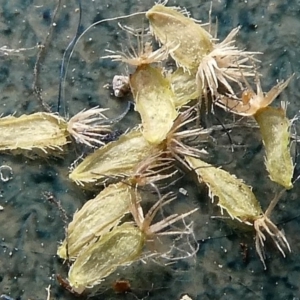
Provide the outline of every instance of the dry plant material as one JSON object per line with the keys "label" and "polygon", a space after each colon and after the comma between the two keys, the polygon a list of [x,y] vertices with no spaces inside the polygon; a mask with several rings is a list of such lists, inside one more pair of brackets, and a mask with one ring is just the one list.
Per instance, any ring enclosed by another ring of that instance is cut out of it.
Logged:
{"label": "dry plant material", "polygon": [[108,276],[112,273],[120,266],[130,264],[141,256],[145,240],[145,236],[139,228],[129,223],[125,223],[116,227],[109,232],[105,234],[96,242],[89,244],[79,256],[69,270],[68,279],[72,288],[75,292],[80,294],[87,288],[91,288],[99,284]]}
{"label": "dry plant material", "polygon": [[284,82],[282,81],[275,85],[267,94],[263,93],[260,81],[258,75],[256,77],[256,94],[244,77],[244,81],[248,89],[244,91],[240,100],[221,97],[217,103],[217,104],[225,109],[242,116],[254,116],[259,126],[266,153],[266,157],[265,164],[270,176],[271,180],[283,186],[287,189],[291,189],[293,187],[292,183],[293,169],[294,169],[289,147],[290,133],[290,122],[286,115],[286,107],[277,108],[273,108],[269,106],[287,86],[292,78],[293,75]]}
{"label": "dry plant material", "polygon": [[191,168],[194,169],[199,177],[199,181],[204,182],[209,188],[209,193],[213,200],[214,195],[219,198],[218,205],[221,208],[222,214],[224,209],[227,211],[231,218],[239,220],[239,221],[250,225],[252,221],[261,216],[263,213],[259,203],[249,187],[240,180],[227,172],[219,168],[216,168],[196,158],[190,157],[185,157],[186,160]]}
{"label": "dry plant material", "polygon": [[62,150],[62,147],[68,143],[69,134],[67,130],[67,122],[57,115],[48,113],[35,113],[30,115],[23,115],[19,117],[9,116],[0,118],[1,137],[0,146],[1,151],[7,150],[11,151],[20,149],[27,150],[39,149],[46,153],[49,150]]}
{"label": "dry plant material", "polygon": [[218,89],[221,83],[231,95],[235,95],[230,82],[234,82],[241,86],[241,83],[245,77],[251,77],[255,76],[252,64],[248,65],[249,60],[257,60],[252,57],[256,54],[261,54],[258,52],[250,52],[238,49],[235,45],[235,38],[240,28],[238,27],[232,30],[222,42],[214,42],[212,51],[205,56],[199,65],[197,73],[197,81],[204,92],[206,98],[207,89],[210,91],[211,95],[216,97],[220,95]]}
{"label": "dry plant material", "polygon": [[231,81],[241,85],[242,76],[254,76],[252,69],[252,65],[248,65],[249,60],[256,60],[252,57],[259,52],[249,52],[238,49],[235,45],[235,38],[240,28],[233,29],[225,39],[221,42],[211,36],[211,34],[193,20],[185,10],[180,10],[179,8],[167,7],[161,4],[156,4],[145,14],[150,23],[150,28],[154,36],[164,45],[172,43],[176,48],[170,54],[177,64],[190,74],[195,74],[195,78],[189,84],[195,83],[200,95],[202,90],[207,101],[207,90],[209,90],[212,96],[218,96],[220,83],[230,94],[235,95],[231,85]]}
{"label": "dry plant material", "polygon": [[172,126],[173,122],[177,115],[177,112],[174,105],[176,98],[171,89],[169,81],[162,75],[162,69],[153,67],[149,64],[160,62],[168,57],[168,54],[173,52],[176,49],[170,49],[166,46],[154,51],[150,42],[144,42],[144,34],[135,33],[133,29],[126,28],[122,28],[137,36],[137,49],[132,48],[128,53],[117,52],[106,50],[112,54],[102,58],[109,58],[115,61],[120,61],[133,66],[137,67],[135,71],[129,78],[129,85],[135,101],[135,109],[141,115],[142,123],[142,131],[145,138],[152,144],[158,144],[165,139],[166,135]]}
{"label": "dry plant material", "polygon": [[131,211],[138,227],[130,223],[125,223],[112,229],[111,231],[101,236],[101,238],[94,242],[89,244],[79,255],[69,270],[68,279],[70,284],[74,291],[80,294],[87,288],[90,288],[101,283],[104,279],[115,271],[119,266],[128,265],[141,258],[142,253],[147,239],[156,234],[175,234],[170,232],[158,233],[173,223],[183,219],[197,210],[195,209],[182,215],[174,214],[152,225],[151,223],[158,210],[163,206],[174,200],[176,198],[167,199],[168,194],[157,202],[148,212],[145,217],[139,202],[133,201]]}
{"label": "dry plant material", "polygon": [[[150,185],[155,188],[155,183],[173,176],[178,171],[168,172],[172,169],[174,161],[172,158],[167,157],[167,153],[162,151],[149,156],[136,165],[133,170],[133,176],[125,178],[125,182],[130,185],[136,187],[140,187]],[[159,190],[158,193],[159,195]]]}
{"label": "dry plant material", "polygon": [[232,219],[235,219],[245,224],[253,226],[256,232],[256,250],[266,270],[264,248],[264,242],[266,238],[265,232],[270,236],[283,256],[285,257],[285,250],[291,251],[289,244],[285,236],[269,218],[272,211],[279,200],[281,193],[274,198],[270,203],[268,208],[264,214],[258,201],[252,191],[250,187],[246,185],[243,181],[230,174],[222,169],[213,167],[213,166],[195,158],[186,156],[186,159],[191,168],[197,173],[199,182],[203,182],[209,187],[209,193],[211,198],[218,197],[218,206],[220,206],[222,214],[225,209]]}
{"label": "dry plant material", "polygon": [[182,112],[181,112],[175,120],[171,129],[167,135],[166,139],[160,145],[162,149],[169,153],[170,157],[174,158],[180,162],[184,165],[186,165],[185,161],[181,158],[185,155],[199,157],[203,155],[203,151],[195,147],[188,145],[188,140],[191,139],[195,140],[201,136],[201,141],[205,141],[208,135],[206,131],[199,127],[191,129],[188,127],[199,117],[193,116],[195,107],[192,107]]}
{"label": "dry plant material", "polygon": [[119,61],[125,63],[129,65],[139,67],[137,66],[148,65],[161,62],[167,58],[170,52],[174,51],[174,48],[170,48],[166,45],[154,51],[151,42],[144,42],[143,38],[143,34],[141,34],[141,39],[139,34],[135,34],[132,28],[130,33],[132,33],[137,36],[137,49],[132,48],[128,53],[118,51],[106,50],[108,52],[112,54],[105,56],[101,58],[108,58],[113,60],[111,61]]}
{"label": "dry plant material", "polygon": [[281,81],[274,86],[269,92],[265,93],[262,90],[262,89],[258,74],[256,74],[256,93],[252,88],[244,77],[242,77],[247,87],[243,92],[241,99],[235,97],[220,96],[216,104],[226,110],[238,115],[245,116],[253,116],[261,109],[265,108],[271,104],[287,86],[292,78],[293,75],[285,81],[286,82]]}
{"label": "dry plant material", "polygon": [[198,137],[200,135],[206,137],[207,133],[200,128],[181,130],[187,126],[197,118],[192,116],[194,109],[193,107],[178,115],[166,137],[159,145],[152,145],[145,139],[139,128],[133,130],[123,135],[116,141],[111,142],[96,151],[92,154],[88,156],[70,173],[69,178],[79,184],[86,187],[96,186],[98,184],[103,184],[110,178],[134,178],[136,175],[136,169],[137,165],[143,162],[143,168],[147,169],[146,159],[154,155],[159,160],[160,153],[164,157],[168,156],[185,164],[182,156],[187,155],[196,156],[200,156],[204,153],[198,149],[188,145],[185,142],[186,139]]}
{"label": "dry plant material", "polygon": [[201,89],[197,89],[196,78],[196,72],[190,72],[184,71],[184,69],[179,67],[176,71],[171,74],[167,74],[167,78],[170,82],[171,86],[171,88],[176,97],[174,99],[174,103],[176,108],[179,108],[185,105],[193,99],[197,99],[201,97],[202,92]]}
{"label": "dry plant material", "polygon": [[[74,214],[73,219],[68,226],[66,233],[66,237],[61,246],[59,246],[57,254],[63,259],[75,260],[78,255],[88,244],[93,242],[102,235],[110,231],[113,227],[117,226],[125,214],[129,213],[129,208],[132,201],[132,189],[128,184],[121,183],[112,184],[107,187],[93,199],[86,202],[83,207]],[[135,195],[138,200],[135,201],[139,201],[139,196]]]}
{"label": "dry plant material", "polygon": [[111,126],[109,125],[110,121],[102,112],[109,110],[105,108],[94,107],[88,110],[84,109],[69,120],[68,125],[68,132],[72,135],[76,142],[84,144],[90,147],[101,146],[105,144],[101,139],[106,138],[107,134],[111,133]]}
{"label": "dry plant material", "polygon": [[44,113],[40,112],[29,115],[23,115],[19,117],[12,116],[8,116],[0,118],[0,126],[2,133],[0,143],[0,151],[38,150],[46,154],[50,151],[53,156],[56,150],[62,151],[63,146],[70,142],[70,137],[73,136],[76,142],[83,143],[91,147],[104,144],[100,139],[104,137],[106,133],[110,132],[109,125],[101,125],[102,121],[107,119],[101,112],[105,110],[98,107],[83,111],[77,114],[68,121],[58,115],[51,113]]}
{"label": "dry plant material", "polygon": [[173,124],[174,119],[177,117],[177,112],[174,103],[175,96],[172,91],[168,80],[163,77],[161,69],[152,67],[149,65],[142,65],[136,69],[133,75],[130,76],[130,85],[136,105],[135,108],[141,115],[143,129],[142,130],[145,139],[152,144],[159,144],[165,139]]}
{"label": "dry plant material", "polygon": [[290,189],[293,187],[292,180],[294,169],[293,163],[290,151],[290,121],[286,116],[286,112],[285,108],[267,107],[259,110],[255,115],[255,118],[259,126],[266,154],[265,161],[266,167],[271,180],[281,185],[286,189]]}
{"label": "dry plant material", "polygon": [[178,8],[168,7],[161,4],[157,4],[147,11],[146,16],[149,20],[150,24],[150,29],[153,35],[159,40],[161,44],[166,45],[171,44],[177,48],[169,54],[174,59],[178,66],[182,67],[186,70],[192,70],[197,69],[204,56],[208,54],[213,48],[210,34],[199,25],[192,19],[189,16],[187,12]]}
{"label": "dry plant material", "polygon": [[151,145],[144,137],[139,128],[124,134],[116,141],[111,142],[99,149],[98,149],[92,154],[88,156],[70,173],[69,178],[77,183],[83,186],[89,183],[93,183],[93,185],[102,184],[107,180],[107,177],[131,177],[133,174],[133,168],[140,162],[147,157],[159,151],[159,149]]}

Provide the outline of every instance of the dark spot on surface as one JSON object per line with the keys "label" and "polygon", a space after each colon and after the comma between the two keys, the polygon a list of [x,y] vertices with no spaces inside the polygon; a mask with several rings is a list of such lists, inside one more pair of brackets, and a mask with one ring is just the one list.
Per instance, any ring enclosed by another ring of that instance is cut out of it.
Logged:
{"label": "dark spot on surface", "polygon": [[4,82],[7,78],[9,75],[9,69],[6,67],[1,67],[0,70],[0,83]]}
{"label": "dark spot on surface", "polygon": [[242,158],[243,158],[243,164],[246,165],[250,164],[250,163],[255,157],[255,156],[261,152],[263,145],[262,143],[258,143],[258,144],[253,146],[245,152]]}
{"label": "dark spot on surface", "polygon": [[4,35],[10,35],[12,32],[11,28],[5,28],[7,29],[3,30]]}
{"label": "dark spot on surface", "polygon": [[45,238],[43,239],[50,239],[51,237],[51,233],[48,231],[40,230],[36,230],[36,232],[37,238],[41,239]]}
{"label": "dark spot on surface", "polygon": [[113,287],[114,291],[118,294],[124,294],[131,291],[131,286],[129,281],[127,280],[118,280],[113,283]]}
{"label": "dark spot on surface", "polygon": [[255,24],[249,24],[248,26],[249,30],[255,31],[257,29],[257,25]]}
{"label": "dark spot on surface", "polygon": [[56,175],[54,171],[50,170],[45,170],[40,172],[32,174],[31,177],[33,181],[33,182],[38,183],[45,182],[49,182],[51,183],[55,181],[56,177]]}
{"label": "dark spot on surface", "polygon": [[108,59],[105,59],[100,62],[100,66],[101,68],[113,70],[117,68],[118,66],[119,68],[119,64],[113,61]]}
{"label": "dark spot on surface", "polygon": [[241,265],[235,258],[234,260],[232,260],[229,262],[227,262],[227,267],[231,270],[236,270],[240,269]]}
{"label": "dark spot on surface", "polygon": [[104,138],[101,139],[102,141],[106,143],[117,140],[124,132],[120,130],[116,130],[112,132],[107,134]]}
{"label": "dark spot on surface", "polygon": [[47,23],[50,23],[51,21],[51,11],[50,9],[46,9],[43,13],[42,16],[45,21],[47,21]]}

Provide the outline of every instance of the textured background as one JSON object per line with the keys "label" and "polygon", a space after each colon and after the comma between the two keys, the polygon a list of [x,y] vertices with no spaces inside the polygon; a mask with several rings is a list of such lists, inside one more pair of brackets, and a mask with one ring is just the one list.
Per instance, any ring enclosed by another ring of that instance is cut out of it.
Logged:
{"label": "textured background", "polygon": [[[211,217],[221,213],[207,198],[205,190],[196,188],[192,180],[186,177],[173,191],[183,186],[190,192],[188,197],[180,196],[170,211],[182,212],[199,205],[200,209],[193,217],[196,237],[202,242],[195,261],[183,261],[164,267],[150,262],[146,264],[137,263],[121,271],[122,275],[114,274],[112,280],[122,276],[131,281],[134,292],[127,295],[115,295],[107,282],[103,283],[99,291],[101,299],[134,299],[146,297],[150,299],[179,299],[181,294],[188,293],[195,299],[295,299],[299,298],[300,257],[298,182],[293,190],[285,194],[271,217],[284,230],[293,251],[284,260],[272,243],[266,243],[268,271],[264,271],[254,248],[253,233],[236,230],[236,226]],[[46,299],[46,286],[51,285],[52,297],[56,299],[70,299],[74,297],[59,287],[55,279],[55,273],[66,275],[66,269],[55,256],[57,245],[64,235],[63,221],[57,208],[46,200],[42,193],[51,192],[58,198],[70,216],[79,207],[93,195],[84,192],[68,180],[68,167],[78,156],[78,149],[71,147],[61,160],[45,159],[29,160],[23,156],[0,155],[0,164],[8,164],[13,169],[13,178],[7,182],[0,182],[0,204],[5,208],[0,214],[0,293],[19,299]],[[299,112],[299,61],[300,2],[296,0],[258,1],[220,1],[214,0],[212,18],[218,17],[218,36],[221,40],[237,25],[243,26],[237,38],[238,45],[250,51],[261,51],[262,86],[266,92],[274,85],[277,79],[285,79],[295,71],[296,75],[280,99],[290,102],[288,114],[291,119]],[[110,108],[109,116],[115,117],[125,109],[126,103],[112,97],[109,90],[102,87],[111,81],[113,75],[126,73],[126,67],[98,58],[105,54],[105,48],[120,50],[122,45],[128,45],[128,39],[113,21],[93,28],[80,40],[70,61],[65,90],[65,99],[70,117],[86,107],[98,105]],[[31,48],[43,42],[49,30],[53,11],[58,1],[34,0],[0,0],[0,47],[17,48]],[[226,136],[218,136],[218,144],[211,151],[211,161],[221,165],[233,158],[233,162],[224,167],[250,184],[264,209],[274,194],[274,185],[270,183],[263,165],[263,151],[258,133],[254,130],[239,129],[232,133],[233,142],[244,146],[231,155]],[[32,92],[33,71],[38,49],[33,49],[8,55],[0,55],[0,114],[7,115],[13,113],[20,115],[44,110],[42,104]],[[75,33],[79,15],[75,10],[78,6],[75,1],[61,1],[62,5],[58,12],[50,44],[41,62],[38,82],[43,100],[55,110],[58,96],[59,68],[63,52]],[[151,1],[125,0],[114,1],[102,0],[85,0],[83,4],[81,31],[97,20],[150,9]],[[169,6],[174,4],[184,6],[189,10],[194,18],[207,22],[210,1],[170,1]],[[115,128],[123,130],[139,122],[138,116],[133,111]],[[249,256],[248,263],[243,261],[241,243],[248,244]],[[142,24],[142,18],[134,18],[122,23],[136,26]]]}

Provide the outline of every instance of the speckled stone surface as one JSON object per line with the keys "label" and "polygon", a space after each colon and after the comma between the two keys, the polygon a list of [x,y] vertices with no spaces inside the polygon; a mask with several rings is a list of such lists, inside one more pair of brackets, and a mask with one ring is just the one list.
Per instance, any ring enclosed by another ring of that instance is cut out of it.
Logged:
{"label": "speckled stone surface", "polygon": [[[238,224],[211,217],[220,215],[219,209],[208,199],[206,189],[196,186],[192,178],[186,177],[173,188],[176,193],[181,186],[188,190],[188,196],[180,195],[178,201],[167,210],[180,213],[196,206],[201,207],[193,216],[196,238],[201,244],[195,260],[179,261],[166,267],[150,262],[146,264],[139,262],[110,276],[112,281],[122,277],[128,279],[132,285],[132,293],[117,296],[111,288],[109,281],[103,283],[95,296],[99,299],[158,299],[176,300],[187,293],[194,299],[300,299],[300,274],[299,183],[290,191],[285,194],[272,214],[272,220],[285,232],[292,250],[284,259],[271,242],[266,243],[266,263],[268,268],[265,272],[254,248],[254,233],[238,229]],[[46,287],[51,286],[51,299],[74,299],[73,295],[61,288],[56,281],[55,274],[66,276],[67,269],[56,256],[57,245],[64,236],[64,224],[59,210],[43,196],[45,192],[53,193],[70,216],[93,194],[82,190],[68,179],[69,166],[81,154],[76,147],[71,146],[61,159],[44,158],[31,160],[23,156],[0,154],[0,164],[12,167],[13,178],[6,182],[0,181],[0,205],[4,208],[0,213],[0,293],[16,299],[46,299]],[[288,100],[288,115],[291,119],[299,112],[300,26],[300,1],[268,1],[214,0],[212,6],[212,19],[218,18],[218,38],[223,39],[235,26],[242,26],[236,43],[249,51],[260,51],[262,86],[266,92],[279,80],[287,78],[292,73],[296,74],[289,86],[274,104],[278,105],[280,100]],[[6,54],[0,51],[0,114],[6,115],[14,113],[18,116],[22,114],[43,111],[43,106],[31,89],[34,79],[33,70],[39,49],[35,45],[43,43],[49,31],[49,27],[57,1],[35,0],[0,0],[0,47],[29,49],[23,51]],[[68,115],[72,116],[84,108],[98,106],[110,108],[109,117],[115,117],[126,109],[126,102],[113,97],[110,91],[103,86],[111,81],[114,74],[127,74],[126,66],[99,59],[105,54],[105,49],[121,50],[123,45],[128,45],[128,39],[118,26],[117,21],[110,21],[95,27],[86,33],[76,46],[69,64],[64,96]],[[234,143],[244,145],[232,153],[226,136],[218,134],[218,143],[212,151],[211,162],[220,165],[251,185],[264,210],[274,196],[275,186],[269,181],[263,162],[263,152],[259,135],[255,129],[234,129],[231,134]],[[41,98],[55,111],[57,106],[60,66],[63,53],[75,34],[79,16],[77,1],[61,1],[50,42],[40,62],[37,85],[41,90]],[[82,18],[80,33],[95,21],[149,9],[153,3],[145,0],[121,0],[117,1],[99,0],[82,1]],[[194,18],[207,22],[210,1],[170,1],[169,5],[184,5]],[[132,110],[115,128],[123,131],[139,122],[139,116]],[[141,17],[135,17],[121,23],[139,27],[143,23]]]}

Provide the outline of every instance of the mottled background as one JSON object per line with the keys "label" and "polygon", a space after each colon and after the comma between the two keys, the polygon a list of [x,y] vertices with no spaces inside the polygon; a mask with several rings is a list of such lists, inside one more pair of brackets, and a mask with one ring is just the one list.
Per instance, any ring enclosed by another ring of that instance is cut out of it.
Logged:
{"label": "mottled background", "polygon": [[[166,266],[150,263],[137,263],[122,271],[122,275],[113,274],[112,281],[122,276],[131,281],[133,292],[126,295],[116,295],[107,282],[103,283],[98,294],[99,299],[180,299],[181,295],[187,293],[195,299],[299,299],[300,258],[298,254],[300,250],[298,199],[299,182],[291,192],[285,194],[271,217],[284,231],[293,250],[284,259],[272,243],[266,242],[268,271],[264,271],[254,248],[253,233],[236,230],[236,223],[230,224],[210,216],[220,216],[219,209],[207,198],[205,190],[196,188],[191,178],[186,177],[174,189],[175,193],[182,186],[188,190],[189,197],[181,196],[169,211],[182,212],[199,205],[200,209],[193,217],[196,237],[200,242],[200,249],[195,260],[182,261]],[[47,201],[42,194],[49,192],[55,195],[70,216],[79,207],[93,195],[83,191],[68,179],[68,168],[81,152],[72,145],[62,159],[42,159],[30,160],[23,156],[0,155],[0,164],[9,165],[13,171],[13,178],[7,182],[0,182],[0,204],[4,209],[0,214],[0,294],[5,294],[17,299],[46,299],[46,287],[51,284],[51,298],[56,299],[72,299],[75,297],[59,287],[55,279],[55,273],[66,275],[66,269],[55,256],[58,243],[64,236],[64,224],[57,207]],[[271,88],[278,79],[285,79],[295,71],[296,75],[280,99],[290,102],[288,114],[291,119],[299,112],[299,61],[300,2],[296,0],[257,1],[223,0],[213,0],[212,19],[218,18],[218,36],[221,40],[236,26],[241,25],[241,30],[237,38],[237,45],[250,51],[260,51],[262,84],[265,91]],[[12,49],[33,48],[23,51],[6,54],[0,51],[0,114],[7,115],[13,113],[19,115],[45,110],[40,100],[32,91],[34,65],[39,51],[36,45],[44,43],[58,1],[34,0],[0,0],[0,47],[5,46]],[[65,88],[65,99],[70,117],[82,109],[97,106],[110,107],[109,116],[113,118],[125,110],[126,102],[111,96],[111,92],[103,86],[111,81],[114,74],[127,74],[125,66],[100,59],[106,49],[119,50],[128,44],[128,37],[117,27],[117,21],[104,23],[90,30],[79,42],[70,61]],[[231,154],[227,136],[218,135],[218,143],[211,151],[211,161],[221,165],[233,158],[233,162],[223,167],[251,184],[264,210],[274,195],[275,185],[270,183],[263,165],[263,152],[259,135],[254,129],[242,129],[231,132],[234,143],[243,145]],[[63,53],[76,31],[79,15],[77,1],[61,1],[49,43],[41,59],[38,70],[37,85],[41,90],[41,99],[55,111],[57,103],[60,65]],[[147,0],[92,1],[88,0],[82,2],[82,19],[80,31],[99,20],[149,9],[153,3]],[[169,1],[170,5],[186,6],[194,18],[207,22],[210,1]],[[125,130],[139,121],[137,114],[132,110],[123,121],[116,125],[116,129]],[[121,23],[139,27],[143,19],[136,17]],[[248,258],[245,262],[243,250],[248,247]]]}

